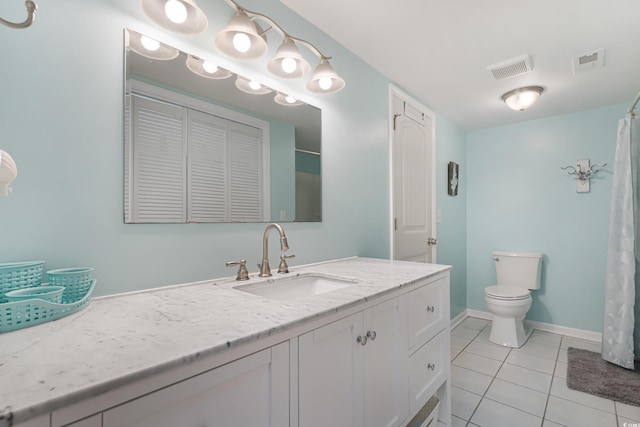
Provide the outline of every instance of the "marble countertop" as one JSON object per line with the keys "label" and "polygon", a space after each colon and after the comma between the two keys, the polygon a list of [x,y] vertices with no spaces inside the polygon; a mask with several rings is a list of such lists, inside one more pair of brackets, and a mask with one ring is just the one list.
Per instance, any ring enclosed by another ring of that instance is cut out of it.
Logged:
{"label": "marble countertop", "polygon": [[21,422],[153,375],[289,329],[308,321],[346,309],[374,297],[378,297],[449,269],[447,266],[355,257],[323,263],[290,268],[291,274],[313,272],[357,278],[357,283],[328,293],[312,297],[286,301],[271,300],[233,289],[235,285],[253,283],[264,279],[252,274],[249,281],[240,282],[227,278],[93,299],[86,309],[56,321],[0,335],[0,412],[9,406],[15,422]]}

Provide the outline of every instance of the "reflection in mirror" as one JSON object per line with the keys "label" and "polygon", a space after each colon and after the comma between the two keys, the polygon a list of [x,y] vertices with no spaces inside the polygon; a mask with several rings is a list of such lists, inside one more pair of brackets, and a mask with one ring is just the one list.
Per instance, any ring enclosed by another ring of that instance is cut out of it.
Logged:
{"label": "reflection in mirror", "polygon": [[321,110],[266,87],[253,88],[254,83],[199,58],[148,38],[131,30],[125,30],[125,223],[241,222],[316,222],[321,221]]}

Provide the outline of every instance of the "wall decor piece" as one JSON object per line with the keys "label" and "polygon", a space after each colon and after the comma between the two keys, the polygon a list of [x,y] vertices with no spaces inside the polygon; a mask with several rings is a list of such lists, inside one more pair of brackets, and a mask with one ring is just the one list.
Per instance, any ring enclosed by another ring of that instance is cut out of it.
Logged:
{"label": "wall decor piece", "polygon": [[459,165],[454,162],[448,162],[448,194],[454,196],[458,195],[459,171]]}
{"label": "wall decor piece", "polygon": [[564,170],[569,170],[568,175],[575,175],[576,183],[576,192],[581,193],[590,192],[590,180],[593,175],[598,172],[601,168],[605,167],[608,163],[590,165],[590,160],[588,159],[576,160],[576,167],[568,166],[560,167]]}

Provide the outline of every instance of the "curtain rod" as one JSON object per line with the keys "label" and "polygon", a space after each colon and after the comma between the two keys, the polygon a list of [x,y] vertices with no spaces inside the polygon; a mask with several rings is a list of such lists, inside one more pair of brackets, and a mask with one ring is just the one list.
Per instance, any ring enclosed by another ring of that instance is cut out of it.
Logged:
{"label": "curtain rod", "polygon": [[634,113],[633,111],[640,100],[640,91],[637,96],[635,98],[631,106],[627,112],[627,113],[631,114],[635,114]]}

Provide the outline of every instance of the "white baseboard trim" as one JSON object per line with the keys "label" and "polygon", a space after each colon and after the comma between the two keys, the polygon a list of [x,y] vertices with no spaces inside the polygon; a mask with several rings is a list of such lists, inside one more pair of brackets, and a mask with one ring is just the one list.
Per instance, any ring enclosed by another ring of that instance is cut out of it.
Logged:
{"label": "white baseboard trim", "polygon": [[[563,326],[542,322],[527,320],[523,321],[534,329],[566,336],[573,338],[601,343],[602,339],[602,335],[601,333]],[[473,309],[467,309],[451,320],[451,328],[453,328],[463,321],[468,316],[488,320],[492,320],[492,313]]]}

